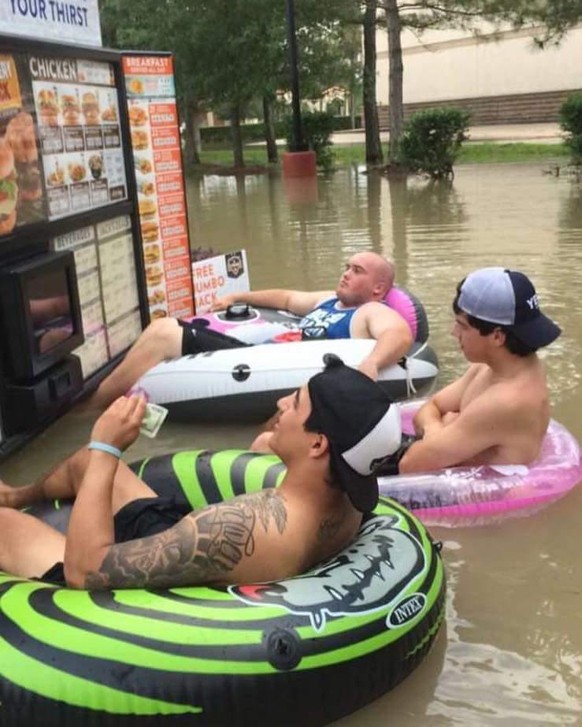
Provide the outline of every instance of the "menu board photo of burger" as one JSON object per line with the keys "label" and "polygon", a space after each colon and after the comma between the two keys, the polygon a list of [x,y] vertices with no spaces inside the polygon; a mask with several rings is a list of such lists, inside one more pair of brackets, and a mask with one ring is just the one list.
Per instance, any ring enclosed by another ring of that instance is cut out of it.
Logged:
{"label": "menu board photo of burger", "polygon": [[193,315],[193,290],[189,246],[185,191],[183,177],[178,111],[176,103],[172,56],[166,55],[136,54],[124,55],[123,66],[128,96],[128,114],[130,123],[134,170],[138,196],[138,210],[141,228],[147,292],[151,318]]}
{"label": "menu board photo of burger", "polygon": [[11,234],[17,227],[41,221],[46,219],[41,178],[37,132],[25,86],[21,81],[21,69],[24,61],[22,57],[10,55],[0,55],[0,237]]}
{"label": "menu board photo of burger", "polygon": [[47,190],[48,215],[51,220],[127,199],[127,186],[120,125],[118,98],[112,67],[108,63],[30,56],[29,65],[35,106],[39,122],[40,145],[44,170],[44,179]]}

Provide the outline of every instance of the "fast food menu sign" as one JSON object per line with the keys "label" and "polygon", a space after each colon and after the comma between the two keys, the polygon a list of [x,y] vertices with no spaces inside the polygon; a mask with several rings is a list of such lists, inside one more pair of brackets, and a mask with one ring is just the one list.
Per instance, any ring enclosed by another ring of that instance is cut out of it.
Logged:
{"label": "fast food menu sign", "polygon": [[13,55],[0,55],[0,237],[11,234],[15,228],[32,223],[46,220],[46,211],[44,206],[37,132],[26,73],[26,56],[18,54]]}
{"label": "fast food menu sign", "polygon": [[54,238],[51,242],[52,249],[57,251],[70,250],[74,251],[85,343],[74,351],[81,361],[83,375],[86,379],[119,353],[128,348],[138,337],[141,331],[141,320],[137,290],[137,282],[130,217],[124,215],[93,225],[87,226],[70,233]]}
{"label": "fast food menu sign", "polygon": [[190,257],[178,116],[176,103],[172,58],[167,56],[128,55],[122,59],[126,82],[134,164],[138,193],[138,204],[143,243],[147,290],[151,319],[168,316],[184,317],[193,315],[193,292],[190,265]]}
{"label": "fast food menu sign", "polygon": [[52,57],[29,56],[28,63],[37,118],[49,218],[53,220],[126,199],[128,195],[120,126],[118,98],[112,66],[108,63]]}

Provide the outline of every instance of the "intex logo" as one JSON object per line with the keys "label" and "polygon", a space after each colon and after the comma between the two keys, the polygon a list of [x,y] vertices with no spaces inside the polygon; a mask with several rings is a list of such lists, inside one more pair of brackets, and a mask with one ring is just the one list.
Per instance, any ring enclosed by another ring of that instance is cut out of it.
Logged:
{"label": "intex logo", "polygon": [[408,597],[395,607],[387,620],[387,625],[393,627],[397,627],[401,626],[412,619],[423,610],[426,603],[426,596],[421,593],[417,593]]}

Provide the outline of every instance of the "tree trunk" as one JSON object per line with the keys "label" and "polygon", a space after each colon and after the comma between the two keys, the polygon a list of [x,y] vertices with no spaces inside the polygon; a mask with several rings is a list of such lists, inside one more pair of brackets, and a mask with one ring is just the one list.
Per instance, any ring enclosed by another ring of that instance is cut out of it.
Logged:
{"label": "tree trunk", "polygon": [[274,125],[271,110],[271,98],[264,94],[263,99],[263,106],[264,126],[268,160],[269,163],[278,163],[278,152],[276,142],[276,138]]}
{"label": "tree trunk", "polygon": [[376,94],[376,0],[366,0],[363,28],[364,38],[363,101],[365,136],[366,164],[383,164],[383,154],[380,139]]}
{"label": "tree trunk", "polygon": [[384,0],[388,37],[389,63],[389,128],[390,132],[389,153],[389,164],[396,164],[398,159],[398,148],[404,125],[403,102],[403,69],[401,39],[401,25],[397,0]]}
{"label": "tree trunk", "polygon": [[231,117],[231,131],[233,148],[234,168],[240,168],[244,167],[244,162],[242,138],[241,127],[241,120],[240,107],[236,105],[232,108]]}
{"label": "tree trunk", "polygon": [[187,165],[198,165],[201,163],[200,156],[200,149],[201,145],[198,115],[198,106],[191,98],[187,98],[184,102],[183,106],[184,110],[185,132],[185,148],[184,152],[185,160]]}

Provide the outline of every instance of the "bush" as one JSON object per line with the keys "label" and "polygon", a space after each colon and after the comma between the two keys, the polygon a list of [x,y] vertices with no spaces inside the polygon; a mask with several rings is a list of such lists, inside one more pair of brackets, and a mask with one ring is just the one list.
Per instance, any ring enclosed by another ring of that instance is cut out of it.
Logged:
{"label": "bush", "polygon": [[[307,144],[309,149],[315,152],[316,156],[317,164],[327,170],[332,168],[334,160],[334,155],[331,147],[332,145],[331,136],[334,130],[334,118],[331,114],[324,112],[304,112],[301,114],[304,139]],[[292,117],[288,117],[287,122],[286,136],[287,148],[290,149],[293,143],[293,122]]]}
{"label": "bush", "polygon": [[[202,127],[200,131],[203,148],[223,148],[230,149],[232,144],[231,133],[231,128],[228,124],[227,126],[206,127]],[[243,143],[257,142],[261,142],[265,140],[265,132],[263,123],[254,123],[252,124],[242,124],[241,129]],[[332,116],[332,121],[333,131],[344,130],[351,129],[351,118],[348,116]],[[284,120],[275,122],[275,133],[278,139],[286,137],[289,132],[290,126],[290,121],[288,117]],[[356,116],[356,128],[361,127],[361,117]]]}
{"label": "bush", "polygon": [[570,152],[572,164],[578,165],[582,164],[582,93],[575,93],[570,95],[562,105],[560,109],[559,116],[560,126],[567,133],[565,144],[568,148]]}
{"label": "bush", "polygon": [[411,171],[425,173],[436,179],[447,177],[453,175],[453,165],[458,155],[463,141],[467,138],[466,133],[470,118],[469,113],[453,108],[440,108],[421,111],[412,115],[405,125],[399,148],[399,161]]}

